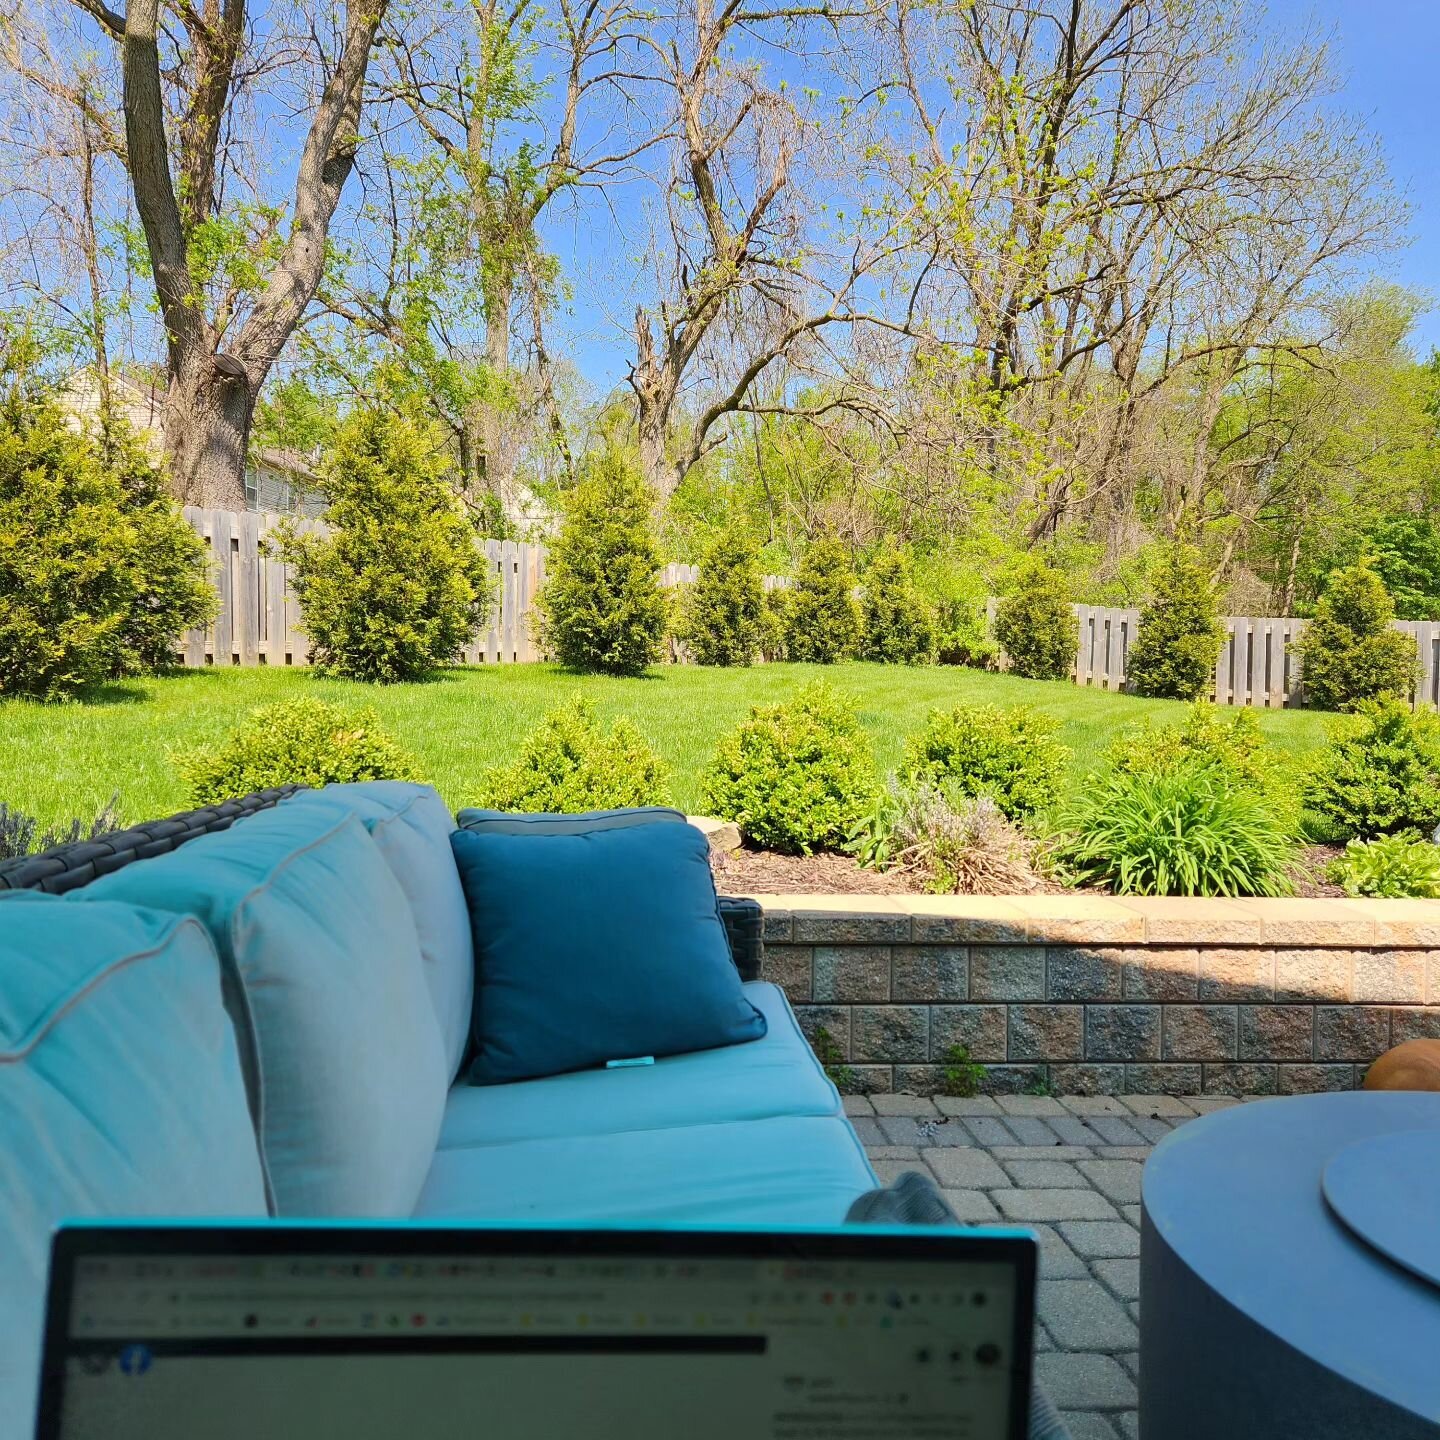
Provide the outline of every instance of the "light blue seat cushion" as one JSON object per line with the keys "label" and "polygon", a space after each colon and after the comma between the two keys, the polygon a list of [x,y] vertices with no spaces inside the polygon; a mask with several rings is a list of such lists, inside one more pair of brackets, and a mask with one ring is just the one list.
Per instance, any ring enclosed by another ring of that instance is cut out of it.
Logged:
{"label": "light blue seat cushion", "polygon": [[265,1216],[266,1193],[233,1029],[222,1003],[220,965],[208,934],[195,920],[116,904],[80,905],[57,897],[0,898],[0,1434],[31,1435],[51,1230],[63,1219],[96,1216]]}
{"label": "light blue seat cushion", "polygon": [[474,982],[474,958],[469,915],[448,839],[456,824],[433,786],[394,781],[373,781],[301,791],[281,804],[342,806],[362,819],[410,902],[427,980],[441,1030],[450,1079],[458,1072],[469,1042]]}
{"label": "light blue seat cushion", "polygon": [[764,1034],[765,1020],[743,994],[718,909],[706,838],[689,824],[645,823],[569,834],[456,831],[450,838],[471,916],[476,959],[475,1056],[468,1072],[473,1083],[494,1084],[572,1071],[633,1057],[670,1055],[755,1040]]}
{"label": "light blue seat cushion", "polygon": [[425,1219],[662,1223],[841,1224],[852,1201],[878,1183],[853,1130],[842,1117],[782,1117],[722,1124],[523,1141],[508,1145],[447,1149],[439,1151],[415,1212]]}
{"label": "light blue seat cushion", "polygon": [[282,806],[255,814],[223,832],[197,838],[172,853],[134,864],[77,892],[77,901],[111,899],[198,915],[214,939],[225,967],[227,1004],[235,1018],[255,1098],[259,1138],[278,1216],[286,1217],[403,1216],[413,1210],[438,1136],[448,1077],[438,1024],[423,973],[416,930],[406,895],[359,818],[329,807]]}
{"label": "light blue seat cushion", "polygon": [[440,1147],[488,1145],[578,1134],[598,1134],[711,1124],[783,1116],[829,1116],[841,1113],[842,1101],[799,1030],[782,990],[764,981],[743,985],[745,996],[767,1019],[767,1034],[754,1042],[658,1059],[654,1066],[578,1072],[497,1086],[456,1085],[450,1093],[441,1132]]}

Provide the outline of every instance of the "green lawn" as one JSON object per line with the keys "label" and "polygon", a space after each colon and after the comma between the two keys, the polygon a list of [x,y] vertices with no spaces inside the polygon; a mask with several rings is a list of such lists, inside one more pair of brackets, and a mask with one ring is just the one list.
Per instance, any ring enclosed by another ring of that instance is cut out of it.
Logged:
{"label": "green lawn", "polygon": [[[495,666],[452,670],[430,683],[382,687],[316,678],[301,670],[235,669],[182,672],[172,677],[115,684],[91,700],[55,706],[0,701],[0,799],[50,824],[92,814],[117,791],[122,815],[131,822],[156,818],[186,807],[188,797],[167,759],[167,751],[218,740],[248,709],[303,692],[348,704],[372,704],[398,739],[414,751],[452,808],[475,801],[477,776],[512,756],[520,741],[546,711],[574,694],[587,695],[603,717],[629,715],[672,768],[676,799],[692,809],[699,804],[698,777],[721,734],[739,721],[753,703],[780,700],[820,674],[855,700],[883,767],[894,767],[906,735],[918,727],[932,707],[982,701],[1005,705],[1030,703],[1060,718],[1078,779],[1123,725],[1147,717],[1164,724],[1182,716],[1183,705],[1114,695],[1061,682],[1035,682],[970,670],[850,664],[841,666],[769,665],[744,671],[669,666],[635,680],[577,676],[547,665]],[[1323,739],[1324,715],[1302,711],[1261,711],[1260,723],[1276,746],[1298,755]]]}

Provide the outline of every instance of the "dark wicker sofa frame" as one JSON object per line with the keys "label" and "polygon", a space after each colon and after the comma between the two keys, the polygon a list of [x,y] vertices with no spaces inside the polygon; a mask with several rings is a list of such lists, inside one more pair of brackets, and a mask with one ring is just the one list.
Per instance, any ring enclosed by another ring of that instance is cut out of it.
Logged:
{"label": "dark wicker sofa frame", "polygon": [[[0,898],[6,890],[37,890],[57,894],[66,893],[132,863],[170,852],[197,836],[220,831],[306,787],[287,784],[215,806],[193,810],[164,819],[13,860],[0,862]],[[762,951],[762,913],[759,904],[751,899],[721,896],[719,906],[737,968],[744,980],[759,979]]]}

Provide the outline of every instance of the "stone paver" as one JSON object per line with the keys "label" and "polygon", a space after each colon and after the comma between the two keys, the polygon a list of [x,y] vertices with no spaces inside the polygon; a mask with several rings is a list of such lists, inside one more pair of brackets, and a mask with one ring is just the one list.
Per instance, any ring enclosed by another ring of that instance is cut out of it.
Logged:
{"label": "stone paver", "polygon": [[861,1095],[844,1095],[843,1100],[844,1112],[850,1117],[874,1115],[874,1110],[869,1097]]}
{"label": "stone paver", "polygon": [[1006,1218],[1022,1222],[1033,1220],[1049,1222],[1114,1220],[1117,1212],[1110,1202],[1097,1192],[1087,1189],[1045,1189],[1031,1190],[1013,1189],[994,1192],[992,1197]]}
{"label": "stone paver", "polygon": [[1083,1188],[1091,1183],[1072,1162],[1025,1159],[1005,1162],[1005,1169],[1017,1186],[1028,1188]]}
{"label": "stone paver", "polygon": [[1122,1305],[1087,1277],[1086,1279],[1042,1281],[1038,1287],[1037,1310],[1047,1330],[1061,1349],[1106,1352],[1128,1352],[1138,1345],[1138,1329]]}
{"label": "stone paver", "polygon": [[1075,1220],[1060,1223],[1058,1227],[1063,1237],[1083,1257],[1089,1259],[1125,1258],[1139,1256],[1139,1233],[1135,1226],[1124,1220],[1102,1221]]}
{"label": "stone paver", "polygon": [[997,1096],[997,1102],[1002,1111],[1010,1115],[1035,1117],[1055,1116],[1067,1113],[1064,1107],[1058,1099],[1046,1096],[1019,1095]]}
{"label": "stone paver", "polygon": [[1112,1411],[1132,1409],[1138,1403],[1134,1381],[1111,1355],[1089,1352],[1056,1352],[1036,1356],[1036,1377],[1057,1407],[1063,1410]]}
{"label": "stone paver", "polygon": [[1075,1440],[1138,1440],[1137,1401],[1140,1194],[1143,1165],[1156,1142],[1195,1116],[1239,1102],[1229,1097],[1183,1097],[1151,1094],[1089,1097],[1009,1096],[971,1098],[877,1095],[863,1102],[847,1096],[847,1109],[883,1182],[907,1171],[929,1171],[962,1224],[1020,1224],[1034,1233],[1040,1247],[1036,1373]]}
{"label": "stone paver", "polygon": [[992,1190],[1008,1188],[1012,1182],[1001,1166],[984,1151],[977,1148],[958,1149],[930,1150],[925,1157],[941,1188]]}
{"label": "stone paver", "polygon": [[1077,1162],[1077,1171],[1108,1199],[1117,1204],[1139,1203],[1142,1165],[1136,1161],[1116,1160],[1094,1160]]}
{"label": "stone paver", "polygon": [[1091,1272],[1119,1298],[1126,1302],[1139,1300],[1139,1259],[1096,1260],[1090,1267]]}
{"label": "stone paver", "polygon": [[870,1098],[876,1114],[882,1116],[933,1116],[939,1113],[935,1104],[930,1098],[904,1094],[877,1094]]}

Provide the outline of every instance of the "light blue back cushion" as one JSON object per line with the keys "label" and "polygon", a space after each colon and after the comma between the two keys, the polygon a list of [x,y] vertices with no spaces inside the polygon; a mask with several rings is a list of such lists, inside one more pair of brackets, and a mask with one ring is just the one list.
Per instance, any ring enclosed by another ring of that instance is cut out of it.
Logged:
{"label": "light blue back cushion", "polygon": [[77,892],[80,899],[125,899],[143,906],[196,913],[213,937],[226,968],[227,1000],[249,1052],[261,1149],[279,1216],[409,1216],[435,1148],[448,1082],[443,1046],[422,971],[416,930],[404,892],[359,818],[324,808],[293,806],[262,811],[217,834],[202,836],[169,854],[132,865]]}
{"label": "light blue back cushion", "polygon": [[744,994],[718,913],[706,837],[688,824],[643,824],[576,834],[518,833],[456,830],[451,839],[470,911],[476,952],[475,1057],[469,1071],[472,1083],[489,1084],[570,1071],[631,1057],[667,1055],[743,1042],[764,1036],[767,1022]]}
{"label": "light blue back cushion", "polygon": [[32,1435],[50,1232],[61,1219],[94,1216],[264,1216],[267,1198],[233,1031],[222,1003],[219,961],[206,931],[194,920],[117,904],[81,905],[53,897],[0,898],[0,1434]]}
{"label": "light blue back cushion", "polygon": [[448,838],[456,825],[440,796],[431,786],[394,781],[374,781],[302,791],[284,801],[283,805],[327,805],[342,807],[357,815],[365,824],[409,900],[416,925],[425,972],[444,1042],[449,1078],[459,1071],[469,1040],[473,994],[474,965],[470,921]]}

